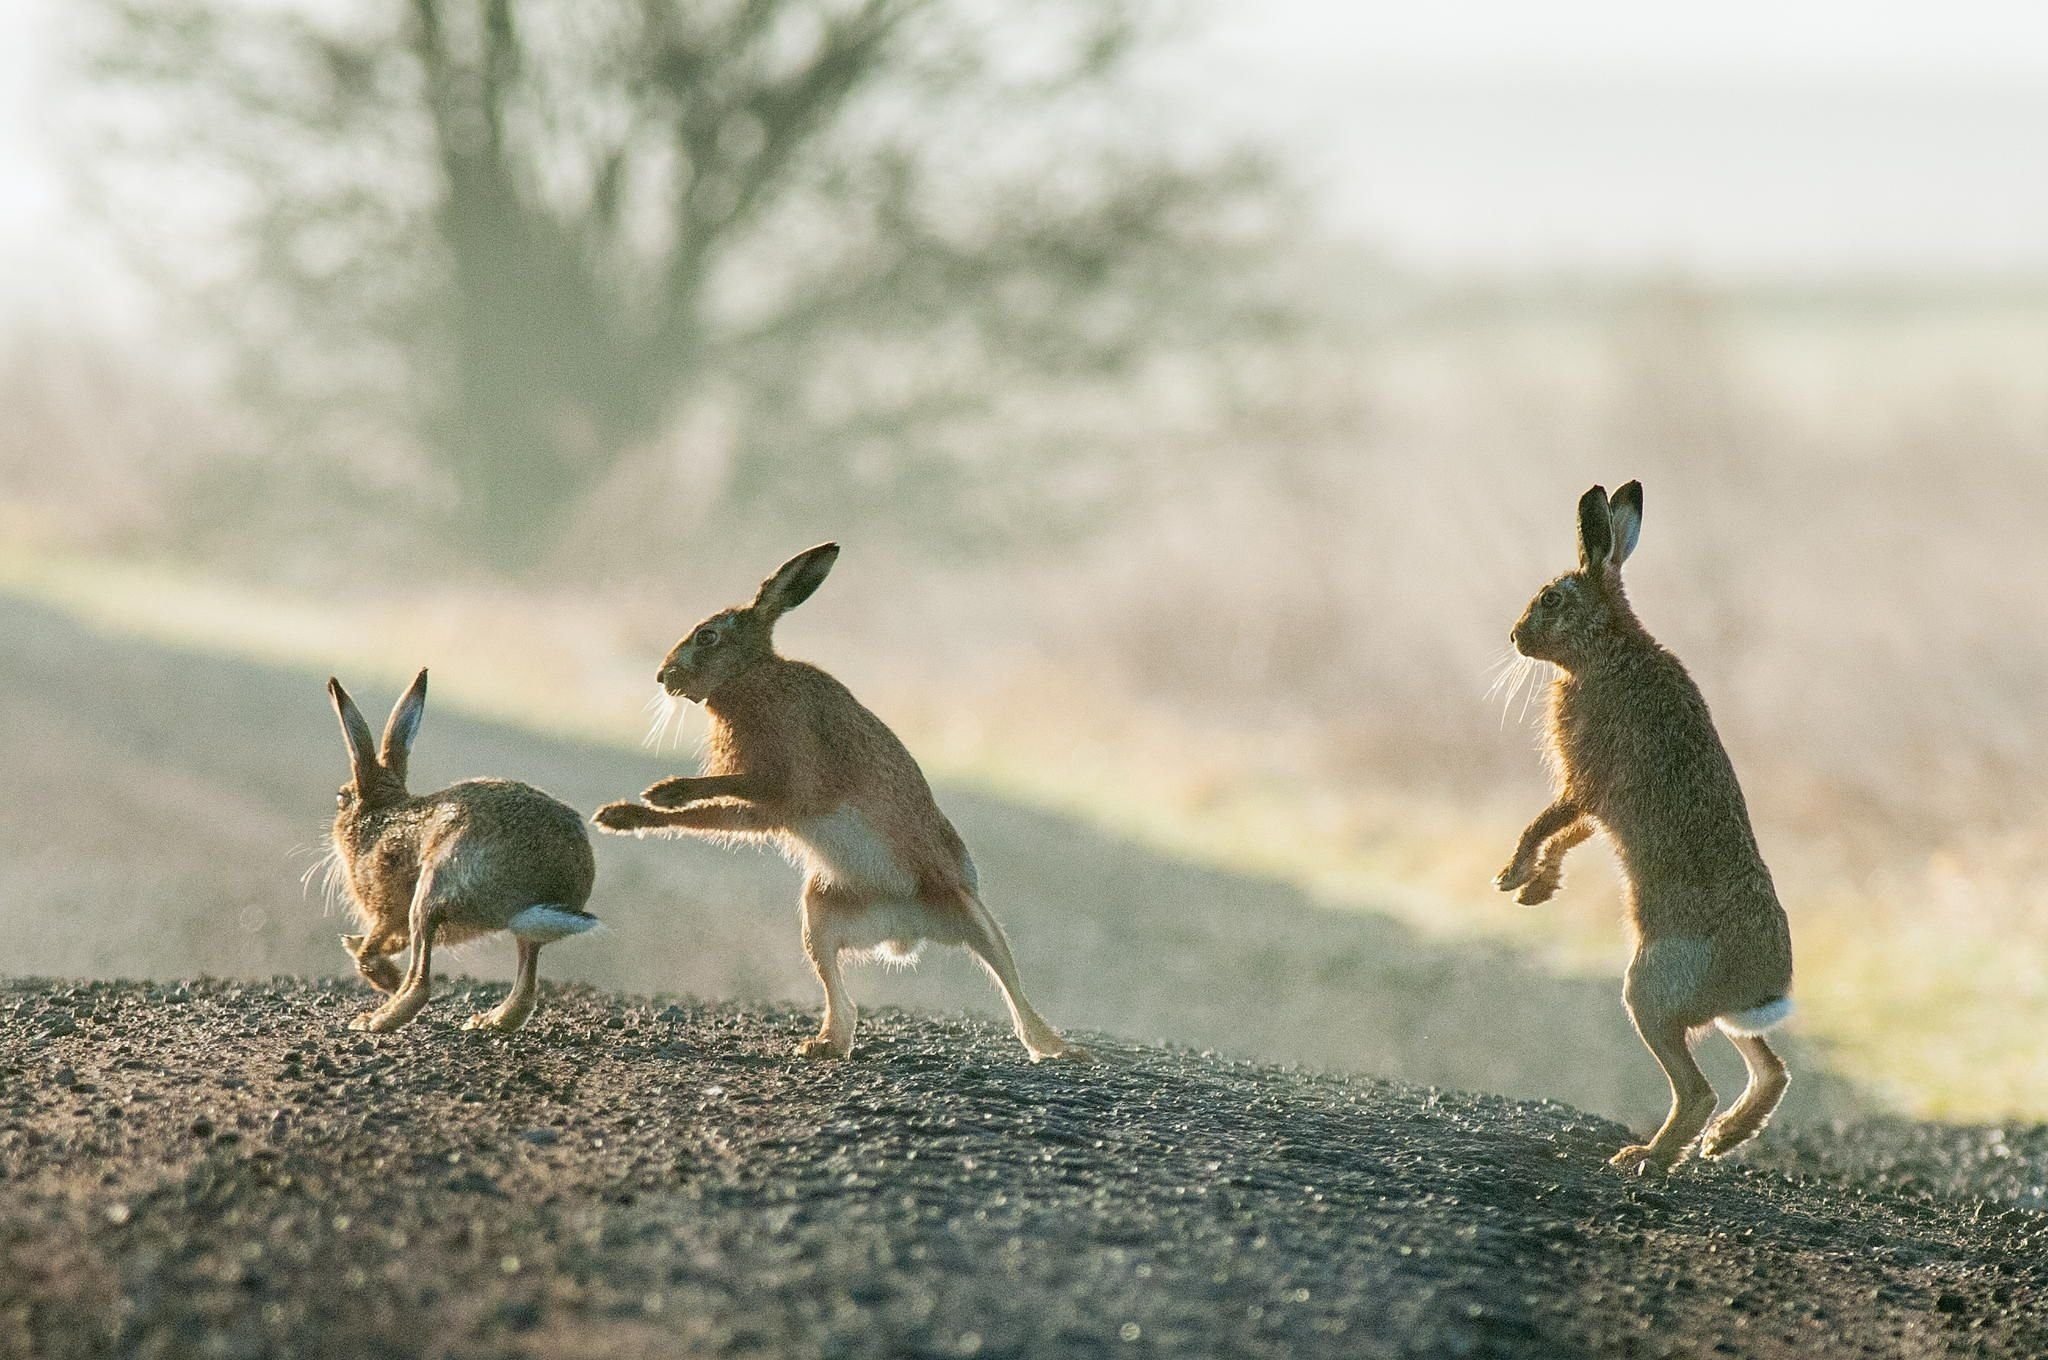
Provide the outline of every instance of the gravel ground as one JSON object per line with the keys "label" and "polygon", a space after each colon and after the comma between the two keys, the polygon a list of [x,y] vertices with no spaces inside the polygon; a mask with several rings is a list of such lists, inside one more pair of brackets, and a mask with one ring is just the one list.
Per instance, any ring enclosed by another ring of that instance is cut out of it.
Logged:
{"label": "gravel ground", "polygon": [[788,1055],[813,1019],[784,1009],[656,1002],[550,985],[536,1020],[517,1036],[462,1033],[455,1025],[502,988],[449,983],[421,1021],[391,1037],[346,1032],[368,992],[336,982],[0,983],[0,1356],[1192,1356],[2040,1356],[2048,1353],[2048,1143],[2039,1130],[1924,1128],[1891,1121],[1772,1137],[1753,1164],[1687,1168],[1659,1183],[1623,1179],[1602,1164],[1625,1130],[1569,1108],[1239,1062],[1089,1036],[1096,1064],[1029,1066],[1006,1031],[979,1018],[870,1012],[854,1062],[810,1065]]}

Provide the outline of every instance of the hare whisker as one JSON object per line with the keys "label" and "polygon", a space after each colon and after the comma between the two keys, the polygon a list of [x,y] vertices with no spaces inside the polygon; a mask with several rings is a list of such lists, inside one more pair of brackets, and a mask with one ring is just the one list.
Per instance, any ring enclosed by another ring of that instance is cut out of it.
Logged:
{"label": "hare whisker", "polygon": [[316,857],[300,876],[302,897],[310,895],[316,876],[319,880],[324,914],[330,914],[339,903],[343,892],[345,871],[339,847],[329,835],[318,846],[302,846],[293,853],[317,853]]}
{"label": "hare whisker", "polygon": [[1497,699],[1501,702],[1501,725],[1504,730],[1510,712],[1514,709],[1518,698],[1522,698],[1522,708],[1517,721],[1526,720],[1528,708],[1536,687],[1531,684],[1540,662],[1510,650],[1495,663],[1493,679],[1486,692],[1486,700],[1490,703]]}
{"label": "hare whisker", "polygon": [[1486,699],[1490,702],[1501,693],[1515,675],[1520,661],[1525,660],[1511,649],[1506,649],[1488,668],[1491,679],[1485,692]]}
{"label": "hare whisker", "polygon": [[657,751],[661,750],[663,741],[668,735],[677,714],[677,704],[674,698],[663,691],[658,691],[649,700],[644,710],[650,717],[650,726],[642,742],[643,747]]}
{"label": "hare whisker", "polygon": [[1522,678],[1518,686],[1523,692],[1518,722],[1526,723],[1533,703],[1543,687],[1540,676],[1546,663],[1533,658],[1523,658]]}

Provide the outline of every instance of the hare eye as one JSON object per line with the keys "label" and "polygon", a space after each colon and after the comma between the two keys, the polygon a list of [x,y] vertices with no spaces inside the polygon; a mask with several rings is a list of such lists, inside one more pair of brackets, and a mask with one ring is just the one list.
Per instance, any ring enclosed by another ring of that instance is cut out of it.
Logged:
{"label": "hare eye", "polygon": [[718,641],[718,635],[714,630],[706,628],[698,631],[693,640],[695,644],[701,647],[709,647],[715,645]]}
{"label": "hare eye", "polygon": [[1562,595],[1556,590],[1552,589],[1544,591],[1541,598],[1543,604],[1547,607],[1555,607],[1562,603]]}
{"label": "hare eye", "polygon": [[349,800],[349,794],[347,789],[342,789],[337,792],[337,806],[340,808],[346,808]]}

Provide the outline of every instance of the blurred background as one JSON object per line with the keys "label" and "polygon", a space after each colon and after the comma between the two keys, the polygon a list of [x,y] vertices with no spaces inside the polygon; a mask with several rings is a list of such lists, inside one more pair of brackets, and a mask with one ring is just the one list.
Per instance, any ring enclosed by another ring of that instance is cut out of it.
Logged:
{"label": "blurred background", "polygon": [[[690,765],[690,741],[642,751],[654,666],[681,630],[817,539],[846,545],[833,581],[782,629],[785,650],[829,666],[909,740],[959,817],[1042,1008],[1064,1025],[1657,1115],[1665,1093],[1617,1004],[1623,946],[1611,859],[1590,845],[1546,909],[1516,909],[1486,883],[1546,794],[1529,693],[1488,693],[1511,623],[1539,583],[1572,563],[1572,504],[1590,482],[1646,481],[1633,599],[1713,703],[1793,921],[1800,971],[1798,1115],[2048,1116],[2044,666],[2048,648],[2048,14],[2021,0],[1875,9],[1853,4],[1355,6],[1338,0],[610,0],[15,0],[0,18],[0,653],[0,970],[95,975],[343,971],[312,868],[346,762],[318,681],[336,669],[371,709],[423,663],[435,678],[414,778],[527,777],[587,808]],[[769,857],[606,839],[597,906],[613,934],[548,952],[549,975],[654,991],[815,1001],[796,938],[794,872]],[[992,1009],[965,960],[932,958],[914,976],[862,974],[868,1002]],[[496,977],[511,950],[485,945],[460,965]]]}

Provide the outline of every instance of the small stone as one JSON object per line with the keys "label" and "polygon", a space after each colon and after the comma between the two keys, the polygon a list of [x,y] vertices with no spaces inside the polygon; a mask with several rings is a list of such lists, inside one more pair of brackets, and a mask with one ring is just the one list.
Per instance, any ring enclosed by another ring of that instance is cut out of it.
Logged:
{"label": "small stone", "polygon": [[537,1146],[551,1146],[559,1141],[560,1134],[556,1129],[545,1127],[533,1127],[522,1131],[517,1137],[522,1141]]}

